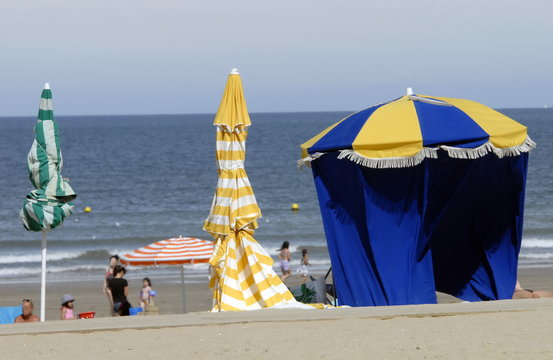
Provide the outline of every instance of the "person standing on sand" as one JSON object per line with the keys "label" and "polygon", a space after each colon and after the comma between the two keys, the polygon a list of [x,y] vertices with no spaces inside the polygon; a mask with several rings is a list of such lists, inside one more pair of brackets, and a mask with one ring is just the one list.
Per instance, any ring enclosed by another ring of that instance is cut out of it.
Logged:
{"label": "person standing on sand", "polygon": [[283,281],[287,279],[291,274],[290,266],[291,254],[289,250],[289,243],[288,241],[284,241],[280,249],[279,258],[280,259],[279,264],[281,269],[282,275],[281,280]]}
{"label": "person standing on sand", "polygon": [[29,299],[23,299],[22,304],[22,314],[17,317],[14,321],[14,323],[19,323],[38,322],[40,321],[39,317],[33,314],[32,313],[34,307],[32,301]]}
{"label": "person standing on sand", "polygon": [[130,305],[127,299],[128,293],[128,284],[127,280],[123,278],[126,273],[126,269],[121,265],[116,265],[113,270],[113,276],[107,280],[107,284],[108,292],[111,297],[113,305],[112,310],[112,316],[124,316],[129,315],[129,311]]}
{"label": "person standing on sand", "polygon": [[108,290],[108,279],[112,277],[113,277],[113,271],[115,266],[119,264],[119,256],[117,255],[112,255],[109,260],[109,264],[106,270],[103,283],[103,292],[106,296],[108,299],[110,312],[113,316],[113,301],[111,295]]}

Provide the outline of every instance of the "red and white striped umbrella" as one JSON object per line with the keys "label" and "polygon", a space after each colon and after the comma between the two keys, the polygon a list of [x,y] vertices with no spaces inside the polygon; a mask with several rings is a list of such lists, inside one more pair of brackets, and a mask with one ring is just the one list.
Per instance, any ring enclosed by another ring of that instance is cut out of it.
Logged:
{"label": "red and white striped umbrella", "polygon": [[207,263],[212,255],[214,243],[211,241],[188,237],[177,237],[156,242],[128,253],[122,256],[120,262],[126,265],[141,266],[172,265],[176,265],[202,263]]}
{"label": "red and white striped umbrella", "polygon": [[123,255],[120,258],[121,263],[126,265],[141,266],[174,265],[180,265],[183,303],[183,313],[186,313],[185,297],[184,274],[184,264],[207,263],[213,254],[214,243],[211,241],[188,237],[177,237],[156,242]]}

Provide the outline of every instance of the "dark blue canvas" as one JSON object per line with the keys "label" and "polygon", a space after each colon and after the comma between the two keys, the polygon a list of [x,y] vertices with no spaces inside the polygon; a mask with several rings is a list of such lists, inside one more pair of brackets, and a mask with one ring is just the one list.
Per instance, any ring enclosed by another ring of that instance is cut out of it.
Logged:
{"label": "dark blue canvas", "polygon": [[419,166],[396,169],[372,169],[358,165],[346,159],[338,160],[337,153],[327,153],[312,163],[313,172],[332,265],[334,280],[340,304],[358,306],[436,303],[436,289],[468,301],[510,298],[514,289],[518,254],[520,247],[527,162],[527,154],[499,159],[493,154],[474,160],[452,159],[443,154],[437,159],[427,159]]}

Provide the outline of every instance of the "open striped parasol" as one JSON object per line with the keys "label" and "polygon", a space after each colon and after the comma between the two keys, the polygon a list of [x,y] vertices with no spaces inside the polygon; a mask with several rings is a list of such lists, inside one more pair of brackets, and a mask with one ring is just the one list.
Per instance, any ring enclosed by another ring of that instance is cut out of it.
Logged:
{"label": "open striped parasol", "polygon": [[199,239],[191,237],[179,237],[162,240],[130,252],[121,256],[120,260],[124,265],[139,266],[180,265],[180,269],[182,290],[183,312],[186,313],[184,274],[184,264],[207,263],[213,254],[214,243],[211,241]]}
{"label": "open striped parasol", "polygon": [[133,251],[121,256],[121,262],[128,265],[139,266],[176,265],[200,263],[207,263],[212,256],[214,243],[211,241],[199,239],[191,237],[177,237],[159,241]]}

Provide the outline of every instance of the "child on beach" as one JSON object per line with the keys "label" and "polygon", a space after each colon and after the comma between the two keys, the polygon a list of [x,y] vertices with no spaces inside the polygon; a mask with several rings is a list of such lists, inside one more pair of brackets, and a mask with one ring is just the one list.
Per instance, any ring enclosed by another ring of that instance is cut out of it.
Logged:
{"label": "child on beach", "polygon": [[143,280],[143,286],[140,292],[140,308],[141,306],[143,310],[145,310],[147,305],[150,305],[152,296],[154,292],[151,286],[151,282],[149,278],[145,277]]}
{"label": "child on beach", "polygon": [[60,307],[61,315],[61,320],[72,320],[76,319],[74,312],[74,303],[75,299],[72,295],[68,294],[64,294],[62,297],[61,302],[61,309]]}
{"label": "child on beach", "polygon": [[307,253],[307,249],[302,249],[302,258],[300,262],[300,266],[297,271],[299,275],[302,280],[301,281],[302,285],[307,280],[308,274],[309,273],[308,266],[310,266],[309,259]]}
{"label": "child on beach", "polygon": [[279,264],[281,269],[282,275],[281,280],[283,281],[287,279],[291,274],[290,267],[291,254],[289,250],[289,243],[288,241],[284,241],[280,249],[279,258],[280,259]]}

